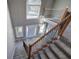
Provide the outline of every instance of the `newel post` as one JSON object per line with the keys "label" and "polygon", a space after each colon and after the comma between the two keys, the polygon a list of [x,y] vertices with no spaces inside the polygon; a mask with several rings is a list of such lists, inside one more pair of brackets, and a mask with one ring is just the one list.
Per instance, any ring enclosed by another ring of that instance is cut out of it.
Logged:
{"label": "newel post", "polygon": [[31,49],[32,51],[31,46],[29,43],[29,48],[28,55],[28,59],[31,59]]}

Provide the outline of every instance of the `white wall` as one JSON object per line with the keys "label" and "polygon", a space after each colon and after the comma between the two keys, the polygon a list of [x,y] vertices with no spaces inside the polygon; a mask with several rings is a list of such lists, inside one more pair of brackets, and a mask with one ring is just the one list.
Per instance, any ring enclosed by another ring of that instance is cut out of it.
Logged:
{"label": "white wall", "polygon": [[12,21],[14,26],[16,26],[25,24],[26,20],[26,13],[25,10],[26,12],[25,6],[26,8],[25,4],[26,6],[25,2],[26,4],[25,0],[8,0],[8,4],[9,8]]}
{"label": "white wall", "polygon": [[[53,8],[54,0],[47,0],[46,4],[45,2],[44,5],[45,3],[45,8],[48,9],[52,9]],[[52,11],[45,10],[45,15],[44,13],[45,17],[51,17],[51,15]]]}
{"label": "white wall", "polygon": [[71,0],[54,0],[54,4],[53,8],[57,9],[66,8],[64,7],[69,7],[71,10]]}
{"label": "white wall", "polygon": [[7,10],[7,59],[13,59],[13,57],[15,49],[15,45],[14,40],[15,40],[12,27],[11,21],[10,17],[9,10]]}
{"label": "white wall", "polygon": [[53,16],[58,16],[58,17],[62,14],[63,10],[59,10],[60,9],[65,9],[66,7],[70,8],[68,9],[71,10],[71,0],[54,0],[53,9],[57,9],[60,11],[52,11],[52,16],[55,17]]}

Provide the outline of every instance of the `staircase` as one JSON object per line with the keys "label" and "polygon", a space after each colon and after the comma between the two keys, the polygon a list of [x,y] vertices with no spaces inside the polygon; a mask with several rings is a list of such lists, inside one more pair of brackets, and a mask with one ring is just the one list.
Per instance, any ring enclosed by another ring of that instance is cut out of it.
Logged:
{"label": "staircase", "polygon": [[[63,37],[63,34],[66,28],[71,20],[71,14],[66,12],[62,18],[64,17],[64,19],[54,27],[51,29],[46,33],[38,39],[38,40],[31,44],[27,45],[28,44],[24,41],[22,42],[23,44],[22,48],[23,46],[25,50],[24,50],[26,53],[26,58],[24,59],[71,59],[71,43],[67,38]],[[17,58],[20,59],[22,58]],[[14,59],[16,59],[15,57]],[[67,9],[66,10],[67,12]]]}
{"label": "staircase", "polygon": [[[59,40],[57,40],[54,42],[47,43],[50,45],[48,46],[44,46],[46,45],[42,46],[44,48],[39,50],[41,51],[38,51],[34,54],[33,55],[30,59],[71,59],[71,53],[70,55],[71,51],[71,44],[69,40],[69,39],[66,38],[62,36]],[[14,57],[13,59],[28,59],[28,55],[26,51],[24,49],[22,42],[20,42],[17,46],[15,50]],[[18,49],[18,47],[19,47],[19,48]]]}
{"label": "staircase", "polygon": [[[63,17],[64,17],[62,21],[55,26],[55,27],[51,29],[36,41],[32,44],[31,44],[28,46],[23,40],[23,45],[28,56],[28,59],[71,59],[71,43],[67,40],[69,39],[64,38],[63,35],[64,32],[69,23],[70,23],[71,19],[71,14],[69,12],[66,12]],[[67,9],[65,10],[67,11]]]}
{"label": "staircase", "polygon": [[56,40],[55,44],[53,41],[53,43],[49,43],[49,46],[44,48],[33,55],[31,59],[71,59],[71,43],[68,41],[69,40],[63,37],[61,37],[60,40]]}

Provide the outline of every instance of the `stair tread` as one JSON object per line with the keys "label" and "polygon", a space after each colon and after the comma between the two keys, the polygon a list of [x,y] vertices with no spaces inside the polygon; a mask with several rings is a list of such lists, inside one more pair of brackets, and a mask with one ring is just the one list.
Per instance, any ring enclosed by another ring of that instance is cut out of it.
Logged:
{"label": "stair tread", "polygon": [[50,44],[50,46],[54,52],[58,55],[60,59],[69,59],[57,48],[54,44]]}
{"label": "stair tread", "polygon": [[63,37],[61,37],[60,40],[62,42],[65,44],[70,48],[71,48],[71,43],[67,38]]}
{"label": "stair tread", "polygon": [[71,55],[71,49],[69,47],[59,40],[57,40],[56,43],[61,47],[70,55]]}
{"label": "stair tread", "polygon": [[45,50],[50,59],[53,59],[51,58],[55,59],[56,59],[56,58],[48,48],[45,49]]}
{"label": "stair tread", "polygon": [[71,41],[65,37],[63,36],[62,35],[61,39],[65,40],[70,43],[71,43]]}
{"label": "stair tread", "polygon": [[44,51],[39,51],[39,53],[41,57],[41,59],[47,59],[43,52]]}

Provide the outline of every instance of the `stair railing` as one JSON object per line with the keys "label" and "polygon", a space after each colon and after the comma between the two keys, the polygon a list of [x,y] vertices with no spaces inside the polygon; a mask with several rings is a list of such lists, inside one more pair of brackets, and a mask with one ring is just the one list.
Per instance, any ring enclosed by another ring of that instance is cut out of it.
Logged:
{"label": "stair railing", "polygon": [[[62,35],[65,30],[71,19],[71,14],[68,14],[62,21],[56,25],[56,26],[49,30],[47,33],[44,34],[43,36],[42,36],[36,41],[32,44],[27,47],[27,45],[25,46],[25,43],[23,42],[23,45],[25,49],[27,51],[27,54],[28,54],[28,59],[30,59],[32,55],[33,56],[33,54],[37,53],[39,51],[43,49],[43,47],[48,47],[48,45],[47,44],[51,42],[54,41],[55,38],[57,38],[59,35]],[[66,14],[64,16],[65,16]],[[26,48],[28,48],[26,49]],[[26,48],[25,48],[26,47]]]}
{"label": "stair railing", "polygon": [[[28,59],[32,58],[30,57],[33,56],[33,52],[34,54],[37,50],[38,53],[38,49],[40,52],[41,49],[39,48],[47,47],[47,44],[51,42],[53,40],[55,39],[53,38],[57,38],[59,34],[63,34],[63,33],[66,28],[68,23],[69,23],[71,15],[69,15],[63,20],[61,21],[63,22],[58,23],[56,26],[51,29],[37,40],[37,41],[30,45],[29,44],[28,51]],[[62,28],[60,32],[59,31],[60,27],[64,22],[64,27]],[[62,33],[62,31],[63,31],[63,32]]]}

